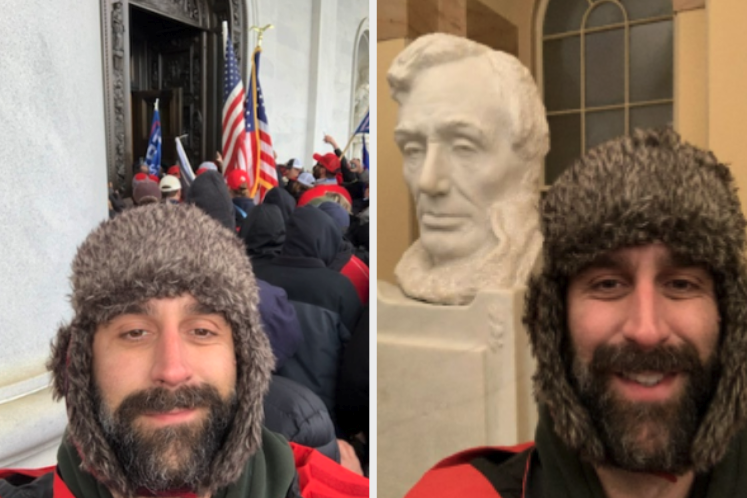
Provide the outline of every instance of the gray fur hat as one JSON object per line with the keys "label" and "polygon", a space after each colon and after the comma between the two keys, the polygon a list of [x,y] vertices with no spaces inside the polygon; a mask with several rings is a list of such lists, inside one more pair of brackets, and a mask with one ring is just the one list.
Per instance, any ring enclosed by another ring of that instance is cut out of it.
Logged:
{"label": "gray fur hat", "polygon": [[79,248],[72,265],[72,305],[75,315],[71,322],[58,330],[48,367],[52,372],[55,398],[65,398],[68,416],[68,433],[82,460],[82,467],[110,489],[124,496],[134,496],[135,492],[127,481],[120,464],[106,440],[99,423],[93,397],[92,360],[92,344],[96,326],[114,318],[131,305],[155,298],[175,297],[188,293],[201,303],[223,314],[232,329],[237,368],[236,379],[237,411],[223,446],[215,457],[198,493],[212,492],[235,481],[240,475],[247,460],[261,446],[262,402],[268,387],[274,360],[268,341],[260,325],[258,288],[242,243],[234,234],[194,206],[166,204],[155,204],[129,210],[93,230]]}
{"label": "gray fur hat", "polygon": [[540,207],[544,267],[541,273],[530,280],[524,318],[537,362],[534,384],[536,397],[550,409],[556,434],[570,447],[586,459],[595,462],[604,461],[605,451],[588,413],[570,382],[569,333],[567,326],[566,294],[569,280],[600,255],[620,248],[662,241],[672,251],[708,268],[714,277],[721,324],[718,353],[722,368],[720,380],[692,444],[690,457],[695,470],[701,472],[710,469],[723,457],[734,434],[743,427],[747,413],[747,277],[745,261],[745,221],[730,170],[710,153],[681,142],[680,137],[670,129],[651,131],[636,130],[632,136],[615,139],[591,150],[564,173],[548,192]]}

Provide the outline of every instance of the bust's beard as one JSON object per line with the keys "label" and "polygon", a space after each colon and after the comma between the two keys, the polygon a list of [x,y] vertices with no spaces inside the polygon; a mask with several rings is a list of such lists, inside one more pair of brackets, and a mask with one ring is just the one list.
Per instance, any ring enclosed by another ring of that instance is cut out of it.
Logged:
{"label": "bust's beard", "polygon": [[524,204],[518,210],[514,200],[508,207],[506,203],[497,203],[490,207],[489,216],[493,238],[492,243],[482,250],[447,264],[436,264],[419,239],[415,241],[402,256],[395,269],[395,277],[404,294],[410,298],[436,304],[453,305],[465,305],[472,301],[478,292],[486,288],[502,289],[524,286],[536,262],[541,246],[541,238],[537,226],[537,217],[532,207],[530,217],[522,216],[528,213]]}

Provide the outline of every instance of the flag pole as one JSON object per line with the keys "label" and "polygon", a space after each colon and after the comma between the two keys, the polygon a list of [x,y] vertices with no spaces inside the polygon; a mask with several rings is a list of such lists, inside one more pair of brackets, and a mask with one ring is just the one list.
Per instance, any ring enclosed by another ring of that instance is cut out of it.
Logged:
{"label": "flag pole", "polygon": [[253,108],[254,128],[256,131],[256,148],[257,154],[253,174],[255,179],[249,194],[250,198],[256,198],[260,185],[261,155],[261,140],[259,130],[259,119],[257,113],[257,103],[258,79],[257,70],[255,66],[255,57],[258,52],[261,52],[261,48],[264,32],[275,27],[271,23],[262,27],[254,25],[249,28],[249,32],[254,31],[258,32],[257,44],[252,55],[252,60],[249,78],[249,89],[253,92],[251,97]]}
{"label": "flag pole", "polygon": [[222,37],[223,51],[225,57],[226,46],[228,35],[228,25],[227,21],[223,21],[222,24]]}

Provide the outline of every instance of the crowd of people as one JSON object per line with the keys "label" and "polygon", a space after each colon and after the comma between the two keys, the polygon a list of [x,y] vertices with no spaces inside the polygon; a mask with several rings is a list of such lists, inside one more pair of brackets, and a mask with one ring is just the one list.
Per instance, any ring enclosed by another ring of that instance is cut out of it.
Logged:
{"label": "crowd of people", "polygon": [[313,156],[315,162],[311,173],[305,172],[298,158],[277,165],[279,186],[269,190],[261,201],[252,197],[247,172],[235,169],[224,175],[221,155],[198,166],[191,184],[183,177],[179,165],[171,166],[160,176],[149,174],[145,165],[133,175],[131,201],[109,187],[110,219],[125,211],[151,204],[166,203],[197,206],[242,241],[259,288],[259,310],[263,327],[275,357],[275,367],[264,405],[266,426],[293,441],[316,449],[350,469],[367,475],[369,430],[369,315],[368,311],[369,285],[368,173],[357,158],[349,161],[329,134],[324,139],[335,151]]}

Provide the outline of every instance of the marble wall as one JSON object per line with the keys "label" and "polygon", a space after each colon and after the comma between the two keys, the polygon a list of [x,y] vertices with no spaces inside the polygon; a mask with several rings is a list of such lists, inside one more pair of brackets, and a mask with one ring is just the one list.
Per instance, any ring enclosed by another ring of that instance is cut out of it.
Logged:
{"label": "marble wall", "polygon": [[100,14],[98,2],[60,0],[52,4],[42,0],[9,0],[3,2],[3,14],[0,18],[0,160],[3,179],[0,183],[0,231],[2,235],[3,256],[0,260],[0,314],[3,318],[3,329],[0,333],[0,467],[35,465],[52,461],[65,421],[64,406],[52,402],[44,366],[57,325],[71,315],[67,299],[69,266],[77,246],[91,229],[107,216],[106,177]]}

